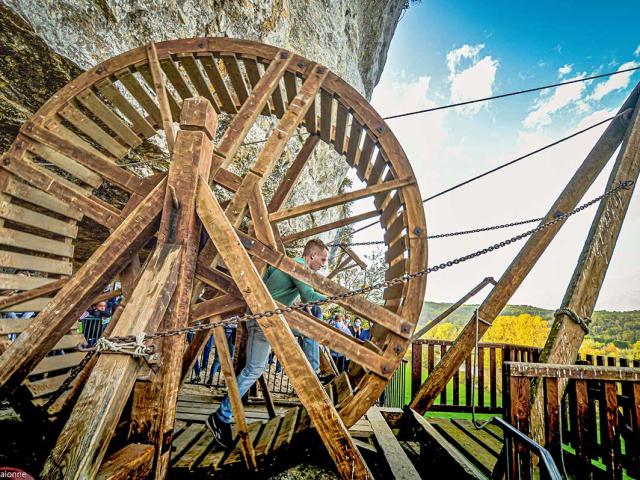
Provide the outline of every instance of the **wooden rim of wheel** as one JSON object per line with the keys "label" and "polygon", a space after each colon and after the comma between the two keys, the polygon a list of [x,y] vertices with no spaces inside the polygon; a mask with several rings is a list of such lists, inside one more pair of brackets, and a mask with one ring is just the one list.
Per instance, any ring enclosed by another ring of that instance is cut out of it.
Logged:
{"label": "wooden rim of wheel", "polygon": [[[288,112],[300,108],[295,98],[306,87],[313,98],[303,120],[292,127],[303,127],[309,134],[267,208],[269,223],[273,226],[282,221],[361,198],[373,197],[376,210],[280,238],[277,226],[273,230],[280,245],[314,235],[367,218],[377,218],[385,234],[387,279],[424,270],[427,264],[426,229],[422,200],[411,166],[394,134],[370,104],[356,91],[335,74],[302,56],[260,43],[224,38],[196,38],[162,42],[137,48],[106,61],[79,76],[54,95],[23,127],[8,151],[2,157],[0,173],[0,254],[6,267],[27,272],[40,272],[28,277],[0,272],[0,290],[30,291],[40,287],[43,295],[3,310],[40,311],[51,298],[45,286],[72,275],[74,243],[79,231],[77,224],[84,216],[113,231],[160,181],[160,175],[142,178],[125,166],[127,156],[147,139],[173,130],[172,123],[179,121],[183,100],[197,96],[206,98],[218,114],[228,114],[231,126],[242,114],[252,125],[259,114],[282,120]],[[365,343],[349,339],[328,327],[315,325],[308,333],[336,350],[347,348],[346,354],[364,367],[364,373],[353,386],[353,394],[339,409],[346,426],[353,425],[380,396],[389,379],[402,360],[421,311],[426,284],[424,276],[384,290],[385,309],[375,306],[368,310],[360,300],[346,299],[343,306],[378,324],[372,342]],[[342,156],[367,187],[307,205],[284,209],[285,203],[307,158],[318,143],[325,143]],[[244,139],[249,128],[213,148],[213,157],[223,165],[209,182],[234,195],[244,179],[227,170]],[[297,272],[295,265],[286,265],[286,256],[259,246],[246,247],[249,254],[263,262],[281,264]],[[331,295],[345,290],[332,281],[308,277],[315,288]],[[127,200],[121,205],[105,201],[99,192],[106,184]],[[268,176],[280,154],[257,173]],[[164,99],[154,83],[160,74],[164,80]],[[262,106],[256,113],[251,107],[257,96],[262,96]]]}

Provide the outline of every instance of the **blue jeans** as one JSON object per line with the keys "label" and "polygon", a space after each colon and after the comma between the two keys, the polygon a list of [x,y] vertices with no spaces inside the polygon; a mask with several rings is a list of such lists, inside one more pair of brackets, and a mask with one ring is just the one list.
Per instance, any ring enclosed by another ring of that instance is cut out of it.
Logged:
{"label": "blue jeans", "polygon": [[[233,329],[225,329],[225,335],[229,349],[230,356],[233,359],[235,345],[234,342],[235,333],[235,328]],[[216,349],[214,356],[214,360],[212,368],[209,375],[209,379],[213,378],[220,368],[220,363],[219,359],[218,350]],[[213,337],[210,338],[213,340]]]}
{"label": "blue jeans", "polygon": [[[259,378],[263,373],[266,367],[271,347],[256,320],[252,320],[247,323],[248,336],[247,341],[247,363],[237,378],[237,383],[241,398]],[[215,414],[219,420],[225,423],[231,423],[233,416],[229,395],[227,394],[216,411]]]}
{"label": "blue jeans", "polygon": [[[205,345],[203,350],[202,357],[202,369],[206,371],[208,364],[210,354],[213,344],[214,340],[213,336],[210,336]],[[200,363],[197,357],[193,369],[196,377],[200,377],[201,368]],[[190,343],[193,339],[195,335],[192,331],[187,334],[187,341]]]}
{"label": "blue jeans", "polygon": [[[319,345],[317,341],[308,337],[304,336],[298,332],[294,331],[294,333],[300,341],[302,350],[307,358],[314,372],[318,371],[320,363],[320,358]],[[322,321],[323,318],[321,307],[317,305],[313,305],[311,309],[311,314]]]}

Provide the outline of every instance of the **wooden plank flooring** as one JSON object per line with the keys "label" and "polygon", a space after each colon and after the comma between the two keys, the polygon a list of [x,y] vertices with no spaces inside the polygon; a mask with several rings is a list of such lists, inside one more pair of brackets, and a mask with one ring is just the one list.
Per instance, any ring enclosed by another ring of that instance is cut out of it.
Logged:
{"label": "wooden plank flooring", "polygon": [[[210,433],[204,424],[206,418],[218,408],[221,398],[199,393],[183,392],[178,396],[176,419],[176,426],[172,448],[171,467],[173,473],[180,476],[188,475],[205,476],[221,469],[243,464],[241,452],[237,442],[225,452],[219,450]],[[313,426],[305,410],[298,406],[275,406],[277,417],[270,419],[265,405],[249,405],[244,406],[250,434],[254,443],[258,464],[265,464],[271,456],[295,444],[297,438],[307,432]],[[366,441],[374,435],[370,421],[364,416],[349,430],[353,437]]]}

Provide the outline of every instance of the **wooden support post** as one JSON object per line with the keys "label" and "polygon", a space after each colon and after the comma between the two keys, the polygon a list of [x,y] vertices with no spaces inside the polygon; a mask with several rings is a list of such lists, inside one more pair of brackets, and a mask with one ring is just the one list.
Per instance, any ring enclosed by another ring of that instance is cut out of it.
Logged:
{"label": "wooden support post", "polygon": [[[599,206],[560,308],[572,309],[581,318],[590,318],[592,314],[614,250],[628,208],[633,194],[632,187],[602,201]],[[585,329],[566,314],[562,313],[556,317],[540,357],[540,363],[573,364],[576,360],[581,343],[586,333]],[[632,119],[616,161],[607,183],[606,189],[610,189],[627,180],[637,182],[640,171],[640,101],[638,101]],[[531,425],[533,438],[539,442],[544,439],[544,404],[540,390],[534,383]],[[561,399],[567,383],[563,380],[559,384],[559,396]]]}
{"label": "wooden support post", "polygon": [[[354,444],[347,429],[330,401],[290,330],[281,315],[258,319],[260,326],[291,380],[300,399],[305,406],[318,431],[321,438],[343,478],[370,478],[371,474]],[[223,211],[210,188],[201,181],[199,188],[197,207],[198,214],[215,246],[220,253],[243,294],[251,311],[256,312],[275,309],[276,305]]]}
{"label": "wooden support post", "polygon": [[[541,223],[548,222],[561,212],[567,212],[574,208],[605,166],[622,140],[628,125],[626,114],[616,118],[612,121],[564,189]],[[512,262],[479,308],[479,317],[490,323],[494,320],[523,281],[555,236],[563,224],[562,222],[530,236],[526,243]],[[460,333],[446,355],[438,364],[411,403],[411,407],[420,413],[423,413],[430,407],[469,353],[474,349],[476,328],[474,322],[470,322]],[[640,90],[638,85],[619,111],[624,112],[636,104]],[[477,326],[480,338],[490,326],[482,322]]]}
{"label": "wooden support post", "polygon": [[[169,172],[163,214],[158,237],[158,244],[175,243],[182,246],[182,252],[176,293],[172,299],[162,324],[162,329],[173,330],[188,325],[200,234],[200,226],[196,220],[195,203],[198,183],[208,181],[212,151],[212,140],[215,133],[217,117],[209,101],[202,97],[184,100],[181,116],[181,130],[177,133],[174,153]],[[155,478],[165,478],[168,467],[178,391],[181,381],[181,373],[184,344],[184,336],[163,337],[159,350],[162,361],[161,367],[150,383],[143,383],[137,386],[132,413],[131,438],[157,446],[154,472]]]}
{"label": "wooden support post", "polygon": [[248,468],[253,470],[257,468],[255,452],[253,444],[248,431],[248,427],[240,393],[239,392],[236,376],[234,372],[231,358],[223,326],[218,326],[213,329],[214,340],[218,355],[221,370],[224,377],[233,412],[244,459]]}
{"label": "wooden support post", "polygon": [[91,257],[63,287],[48,305],[17,339],[9,346],[0,359],[0,398],[3,398],[16,388],[62,337],[77,321],[108,282],[130,261],[133,256],[153,235],[161,209],[166,182],[161,182],[133,211],[129,217],[117,227],[110,237],[101,245]]}
{"label": "wooden support post", "polygon": [[[41,477],[48,479],[74,479],[95,478],[118,421],[135,382],[137,372],[141,364],[139,359],[127,354],[105,354],[100,356],[86,384],[45,465]],[[155,330],[167,307],[176,287],[181,247],[172,245],[156,248],[154,256],[147,267],[126,306],[120,319],[113,332],[114,336],[126,336]]]}

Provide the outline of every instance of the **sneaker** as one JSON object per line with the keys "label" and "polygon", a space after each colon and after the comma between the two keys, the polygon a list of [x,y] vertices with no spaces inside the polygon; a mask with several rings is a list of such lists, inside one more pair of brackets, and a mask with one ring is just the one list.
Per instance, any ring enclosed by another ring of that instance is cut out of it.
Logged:
{"label": "sneaker", "polygon": [[335,377],[336,376],[332,373],[327,373],[329,374],[318,374],[318,378],[320,382],[323,386],[331,382]]}
{"label": "sneaker", "polygon": [[200,384],[202,380],[201,379],[200,375],[198,375],[193,379],[192,383],[196,384]]}
{"label": "sneaker", "polygon": [[232,441],[231,429],[230,425],[223,422],[218,419],[214,413],[207,418],[205,424],[211,432],[213,436],[214,442],[223,449],[227,449]]}

